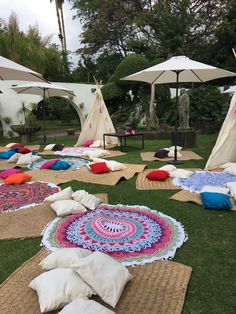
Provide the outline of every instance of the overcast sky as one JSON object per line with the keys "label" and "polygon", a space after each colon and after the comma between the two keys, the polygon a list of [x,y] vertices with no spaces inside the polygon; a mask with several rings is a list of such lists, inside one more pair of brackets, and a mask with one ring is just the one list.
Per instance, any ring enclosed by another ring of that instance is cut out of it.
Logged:
{"label": "overcast sky", "polygon": [[[60,44],[58,37],[59,30],[57,21],[55,5],[54,0],[51,4],[49,0],[0,0],[0,17],[7,21],[10,14],[13,10],[16,13],[20,27],[20,30],[24,31],[27,30],[28,26],[37,24],[40,34],[44,36],[51,34],[53,35],[52,42],[55,43]],[[79,48],[80,43],[79,36],[82,30],[80,23],[78,19],[74,20],[72,18],[75,12],[71,10],[71,5],[66,0],[63,5],[64,18],[65,22],[65,26],[67,41],[67,50],[74,51]],[[74,63],[77,63],[77,58],[71,55]]]}

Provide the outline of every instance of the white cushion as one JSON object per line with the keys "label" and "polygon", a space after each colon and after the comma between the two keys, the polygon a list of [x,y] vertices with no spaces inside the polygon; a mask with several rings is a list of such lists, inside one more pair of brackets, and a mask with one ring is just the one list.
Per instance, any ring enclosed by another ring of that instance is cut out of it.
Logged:
{"label": "white cushion", "polygon": [[79,298],[69,303],[71,304],[66,305],[58,314],[105,314],[114,314],[116,313],[108,309],[102,305],[95,301],[91,300],[90,300],[87,298]]}
{"label": "white cushion", "polygon": [[51,204],[51,208],[56,212],[57,216],[63,216],[73,214],[86,212],[87,210],[85,207],[78,202],[74,200],[59,200],[52,203]]}
{"label": "white cushion", "polygon": [[106,155],[109,155],[110,153],[108,151],[100,149],[92,151],[90,151],[88,150],[83,153],[83,156],[85,156],[91,159],[96,158],[102,157]]}
{"label": "white cushion", "polygon": [[16,163],[21,155],[22,157],[23,155],[24,154],[16,153],[10,157],[7,161],[7,162],[12,163]]}
{"label": "white cushion", "polygon": [[226,195],[229,193],[229,189],[225,187],[214,186],[210,185],[206,185],[201,189],[200,193],[203,192],[208,192],[227,194]]}
{"label": "white cushion", "polygon": [[10,147],[16,144],[20,144],[18,143],[10,143],[5,146],[7,148],[12,148]]}
{"label": "white cushion", "polygon": [[93,291],[79,276],[76,272],[70,269],[61,268],[57,268],[43,273],[34,279],[30,282],[29,287],[37,291],[39,302],[41,314],[48,311],[55,310],[64,306],[77,298],[82,297],[91,297]]}
{"label": "white cushion", "polygon": [[91,254],[92,254],[92,252],[86,249],[78,248],[59,248],[51,253],[41,261],[39,265],[45,270],[49,270],[55,268],[71,268],[75,266],[81,258],[83,258]]}
{"label": "white cushion", "polygon": [[82,258],[78,264],[78,267],[75,269],[86,283],[92,287],[102,300],[113,307],[115,307],[121,295],[126,284],[132,277],[127,268],[114,259],[109,256],[98,251],[96,252],[83,259]]}
{"label": "white cushion", "polygon": [[224,172],[225,172],[230,174],[236,176],[236,166],[231,166],[226,168],[225,167]]}
{"label": "white cushion", "polygon": [[[180,152],[181,151],[183,147],[179,146],[176,146],[178,152]],[[169,151],[174,150],[175,150],[175,146],[171,146],[170,148],[169,146]]]}
{"label": "white cushion", "polygon": [[45,201],[52,202],[54,202],[60,200],[68,200],[72,199],[72,197],[73,191],[71,187],[68,187],[60,191],[45,198]]}
{"label": "white cushion", "polygon": [[117,171],[122,170],[128,168],[123,164],[113,160],[107,160],[106,163],[107,167],[112,171]]}
{"label": "white cushion", "polygon": [[[174,150],[170,150],[167,156],[170,157],[175,157],[175,151]],[[178,158],[182,157],[182,155],[178,150],[177,152],[177,156]]]}
{"label": "white cushion", "polygon": [[28,153],[26,154],[21,154],[23,155],[19,157],[16,164],[19,165],[26,165],[30,164],[30,163],[38,160],[41,159],[41,156],[31,154],[33,153]]}
{"label": "white cushion", "polygon": [[173,171],[177,169],[174,165],[166,165],[161,167],[160,166],[159,170],[164,170],[168,172],[169,172]]}
{"label": "white cushion", "polygon": [[107,162],[107,160],[102,158],[92,158],[92,162],[96,163],[101,162]]}
{"label": "white cushion", "polygon": [[170,172],[170,177],[177,178],[187,178],[193,174],[195,172],[183,169],[177,169],[175,170]]}
{"label": "white cushion", "polygon": [[97,140],[93,142],[94,143],[89,146],[89,147],[96,148],[101,147],[102,141],[101,140]]}
{"label": "white cushion", "polygon": [[236,182],[229,182],[224,185],[229,189],[230,193],[235,200],[236,200]]}
{"label": "white cushion", "polygon": [[236,163],[234,162],[229,162],[225,163],[223,165],[219,166],[219,167],[224,169],[232,166],[236,166]]}
{"label": "white cushion", "polygon": [[56,144],[49,144],[45,146],[44,150],[49,151],[47,150],[52,150],[53,148]]}
{"label": "white cushion", "polygon": [[78,190],[72,194],[72,198],[76,201],[78,202],[87,208],[91,210],[94,210],[102,201],[98,198],[91,194],[90,194],[84,190]]}

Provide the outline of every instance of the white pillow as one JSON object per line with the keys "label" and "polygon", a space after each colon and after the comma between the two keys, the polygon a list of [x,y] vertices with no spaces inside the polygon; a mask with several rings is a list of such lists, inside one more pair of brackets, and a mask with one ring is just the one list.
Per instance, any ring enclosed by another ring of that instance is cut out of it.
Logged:
{"label": "white pillow", "polygon": [[19,157],[16,164],[19,165],[26,165],[30,164],[30,163],[38,160],[42,158],[40,157],[42,156],[34,155],[30,152],[30,153],[25,154],[21,154],[23,155]]}
{"label": "white pillow", "polygon": [[[180,152],[181,151],[183,147],[179,146],[176,146],[178,152]],[[169,146],[169,151],[174,150],[175,150],[175,146],[171,146],[170,148]]]}
{"label": "white pillow", "polygon": [[161,167],[160,166],[159,170],[164,170],[168,172],[169,172],[173,171],[177,169],[174,165],[166,165]]}
{"label": "white pillow", "polygon": [[91,194],[90,194],[84,190],[78,190],[72,194],[72,198],[76,201],[78,202],[87,208],[91,210],[94,210],[102,201],[98,198]]}
{"label": "white pillow", "polygon": [[78,248],[59,248],[51,253],[41,261],[39,265],[45,270],[49,270],[55,268],[71,268],[75,266],[81,258],[83,258],[88,256],[93,253],[92,252],[86,249]]}
{"label": "white pillow", "polygon": [[57,216],[63,216],[73,214],[86,212],[87,210],[85,207],[78,202],[74,200],[59,200],[52,203],[51,204],[51,208],[56,212]]}
{"label": "white pillow", "polygon": [[229,192],[229,189],[225,187],[214,186],[210,185],[206,185],[201,189],[200,193],[204,192],[208,192],[219,193],[226,194],[226,196]]}
{"label": "white pillow", "polygon": [[96,158],[102,157],[106,155],[107,155],[111,154],[107,151],[102,149],[97,149],[99,150],[89,151],[88,150],[83,153],[83,156],[86,156],[91,159]]}
{"label": "white pillow", "polygon": [[53,310],[55,310],[64,306],[77,298],[82,297],[91,297],[93,292],[93,291],[79,276],[76,272],[71,269],[59,268],[42,273],[30,282],[29,287],[37,291],[39,301],[40,309],[41,313],[47,312]]}
{"label": "white pillow", "polygon": [[230,174],[236,176],[236,166],[231,166],[226,168],[225,167],[224,172],[225,172]]}
{"label": "white pillow", "polygon": [[234,162],[229,162],[225,163],[223,165],[219,166],[219,167],[224,169],[232,166],[236,166],[236,163]]}
{"label": "white pillow", "polygon": [[177,169],[175,170],[170,172],[170,177],[177,178],[187,178],[193,174],[195,172],[183,169]]}
{"label": "white pillow", "polygon": [[72,199],[72,197],[73,191],[71,187],[68,187],[60,191],[45,198],[45,201],[52,202],[54,202],[60,200],[68,200]]}
{"label": "white pillow", "polygon": [[98,141],[94,141],[93,144],[92,144],[88,147],[96,148],[101,147],[101,140],[96,140]]}
{"label": "white pillow", "polygon": [[122,170],[128,168],[123,164],[113,160],[107,160],[106,163],[107,167],[112,171],[117,171]]}
{"label": "white pillow", "polygon": [[[175,151],[174,150],[170,150],[167,156],[170,157],[175,157]],[[177,152],[177,156],[178,158],[182,157],[182,155],[178,150]]]}
{"label": "white pillow", "polygon": [[49,151],[47,150],[52,150],[53,148],[56,144],[49,144],[45,146],[44,150]]}
{"label": "white pillow", "polygon": [[86,283],[92,287],[102,300],[113,307],[115,307],[121,295],[126,284],[132,277],[127,268],[114,259],[109,256],[98,251],[83,259],[79,260],[78,267],[75,269]]}
{"label": "white pillow", "polygon": [[103,162],[107,162],[107,160],[102,158],[92,158],[92,160],[94,163]]}
{"label": "white pillow", "polygon": [[16,144],[20,144],[18,143],[10,143],[5,146],[7,148],[12,148],[10,147]]}
{"label": "white pillow", "polygon": [[10,157],[7,161],[7,162],[12,163],[16,163],[21,155],[22,157],[23,155],[24,154],[16,153]]}
{"label": "white pillow", "polygon": [[114,314],[116,313],[108,309],[102,305],[95,301],[91,300],[90,300],[87,298],[79,298],[69,303],[71,304],[66,305],[58,314],[80,314],[78,313],[85,314]]}
{"label": "white pillow", "polygon": [[235,200],[236,200],[236,182],[229,182],[224,185],[230,190],[230,194],[232,195]]}

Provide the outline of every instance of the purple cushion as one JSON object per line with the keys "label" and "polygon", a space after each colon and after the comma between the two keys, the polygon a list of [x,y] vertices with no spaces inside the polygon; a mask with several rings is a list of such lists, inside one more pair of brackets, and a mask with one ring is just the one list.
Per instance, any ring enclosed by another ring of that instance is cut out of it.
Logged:
{"label": "purple cushion", "polygon": [[41,165],[40,170],[47,169],[48,169],[58,161],[58,159],[55,159],[47,161]]}
{"label": "purple cushion", "polygon": [[169,152],[168,150],[162,149],[160,150],[154,154],[154,157],[162,159],[167,157]]}
{"label": "purple cushion", "polygon": [[8,168],[10,169],[7,169],[3,171],[0,172],[0,178],[4,179],[13,174],[20,173],[21,171],[17,169],[12,168]]}
{"label": "purple cushion", "polygon": [[62,144],[55,144],[53,148],[51,149],[54,151],[62,151],[64,149],[64,145]]}

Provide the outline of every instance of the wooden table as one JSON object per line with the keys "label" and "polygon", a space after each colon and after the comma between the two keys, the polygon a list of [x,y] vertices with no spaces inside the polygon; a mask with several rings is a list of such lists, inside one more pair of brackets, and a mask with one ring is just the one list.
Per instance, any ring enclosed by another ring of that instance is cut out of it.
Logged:
{"label": "wooden table", "polygon": [[120,142],[120,150],[123,151],[123,138],[124,140],[124,147],[126,147],[126,139],[130,137],[141,137],[142,141],[142,149],[144,149],[144,135],[143,133],[127,134],[123,132],[118,132],[120,133],[107,133],[103,134],[103,138],[104,148],[105,150],[105,140],[106,136],[113,137],[117,137]]}

